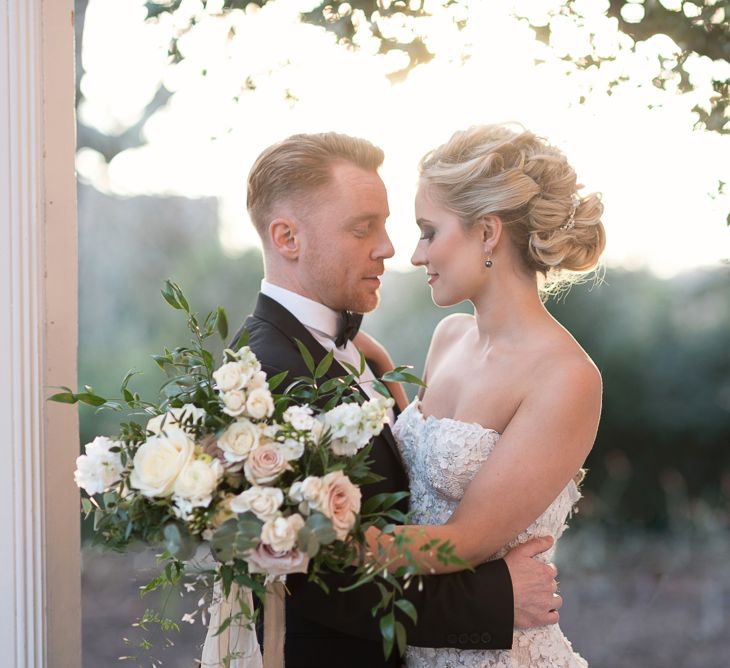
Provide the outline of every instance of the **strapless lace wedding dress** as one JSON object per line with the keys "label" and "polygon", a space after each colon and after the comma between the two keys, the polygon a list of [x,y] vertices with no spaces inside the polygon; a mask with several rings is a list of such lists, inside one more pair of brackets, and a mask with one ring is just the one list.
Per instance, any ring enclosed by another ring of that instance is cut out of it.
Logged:
{"label": "strapless lace wedding dress", "polygon": [[[447,521],[459,503],[468,485],[497,443],[500,433],[473,423],[467,423],[447,418],[423,417],[417,398],[400,415],[393,429],[410,479],[410,507],[414,524],[441,524]],[[574,651],[557,624],[526,630],[515,629],[512,650],[465,650],[450,648],[425,648],[408,646],[406,656],[406,668],[586,668],[588,663]],[[557,541],[566,527],[566,521],[580,496],[577,486],[572,480],[542,515],[492,558],[500,558],[511,548],[534,537],[550,535]],[[555,546],[539,557],[551,561]]]}

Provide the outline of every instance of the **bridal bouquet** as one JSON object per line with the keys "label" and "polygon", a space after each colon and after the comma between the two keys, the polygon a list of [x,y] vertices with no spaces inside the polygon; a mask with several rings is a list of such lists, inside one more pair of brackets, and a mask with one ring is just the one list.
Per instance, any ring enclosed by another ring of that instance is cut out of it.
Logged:
{"label": "bridal bouquet", "polygon": [[[362,371],[350,366],[348,377],[322,380],[334,359],[330,352],[317,366],[303,344],[298,345],[311,376],[293,379],[278,394],[286,373],[267,378],[244,336],[235,350],[226,348],[222,365],[217,365],[205,342],[218,333],[225,342],[227,335],[226,313],[219,307],[200,322],[177,285],[168,281],[162,295],[171,306],[186,313],[192,343],[152,357],[167,376],[159,401],[148,402],[129,389],[130,371],[121,383],[122,400],[107,400],[89,387],[77,394],[67,388],[50,399],[70,403],[80,402],[132,414],[116,436],[97,436],[78,458],[74,481],[83,490],[82,511],[94,516],[95,539],[118,550],[136,541],[162,546],[164,569],[148,589],[177,582],[194,567],[194,556],[200,547],[208,547],[215,561],[209,572],[225,597],[238,587],[249,593],[219,626],[219,634],[236,621],[250,629],[255,618],[250,591],[266,601],[266,622],[282,614],[282,583],[290,573],[305,573],[326,588],[320,576],[324,572],[354,571],[354,583],[361,584],[382,576],[391,588],[379,587],[383,598],[372,614],[380,613],[386,656],[396,644],[403,651],[406,631],[395,615],[396,606],[415,621],[415,608],[401,597],[403,582],[387,574],[382,561],[369,563],[364,535],[370,525],[385,531],[407,518],[392,506],[406,494],[379,495],[362,505],[360,486],[380,479],[370,469],[371,439],[382,431],[392,399],[384,396],[366,401],[352,386]],[[280,655],[284,640],[267,633],[264,658]],[[383,379],[418,381],[400,366]],[[269,612],[270,599],[278,600],[279,610]],[[398,575],[407,577],[416,570],[405,568]]]}

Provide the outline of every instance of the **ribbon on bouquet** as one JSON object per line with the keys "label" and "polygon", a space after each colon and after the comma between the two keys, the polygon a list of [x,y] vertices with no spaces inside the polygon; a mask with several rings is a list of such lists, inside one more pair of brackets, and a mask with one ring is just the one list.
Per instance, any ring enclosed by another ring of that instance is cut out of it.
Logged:
{"label": "ribbon on bouquet", "polygon": [[284,598],[284,585],[280,582],[273,582],[267,585],[264,609],[264,646],[263,659],[253,623],[238,615],[222,632],[218,633],[219,628],[226,620],[240,612],[240,600],[253,612],[253,595],[249,588],[232,583],[228,597],[224,596],[221,583],[217,582],[214,589],[213,602],[209,610],[210,620],[201,658],[201,668],[284,668],[285,607]]}

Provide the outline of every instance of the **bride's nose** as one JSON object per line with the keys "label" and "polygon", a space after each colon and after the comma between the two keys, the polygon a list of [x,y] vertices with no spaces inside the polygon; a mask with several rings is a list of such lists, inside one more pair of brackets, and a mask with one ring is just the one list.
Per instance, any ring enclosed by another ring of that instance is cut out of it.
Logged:
{"label": "bride's nose", "polygon": [[422,266],[426,265],[426,253],[422,248],[422,244],[418,243],[416,248],[411,258],[411,263],[415,266]]}

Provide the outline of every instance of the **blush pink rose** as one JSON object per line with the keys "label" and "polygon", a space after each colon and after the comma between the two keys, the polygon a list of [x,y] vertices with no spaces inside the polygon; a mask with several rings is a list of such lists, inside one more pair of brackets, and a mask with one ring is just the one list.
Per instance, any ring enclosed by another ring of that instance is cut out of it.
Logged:
{"label": "blush pink rose", "polygon": [[257,485],[269,483],[275,480],[279,474],[288,469],[289,465],[283,449],[279,443],[275,442],[270,442],[259,446],[250,453],[244,465],[244,471],[246,479],[251,483]]}
{"label": "blush pink rose", "polygon": [[280,552],[261,542],[256,549],[249,552],[246,558],[251,573],[262,573],[274,576],[279,576],[294,573],[306,573],[309,561],[309,556],[295,547],[288,551]]}
{"label": "blush pink rose", "polygon": [[326,475],[322,478],[323,488],[321,495],[320,508],[321,512],[331,520],[333,528],[339,540],[345,540],[355,523],[356,515],[360,511],[361,503],[361,490],[351,482],[349,478],[340,471],[336,471]]}

